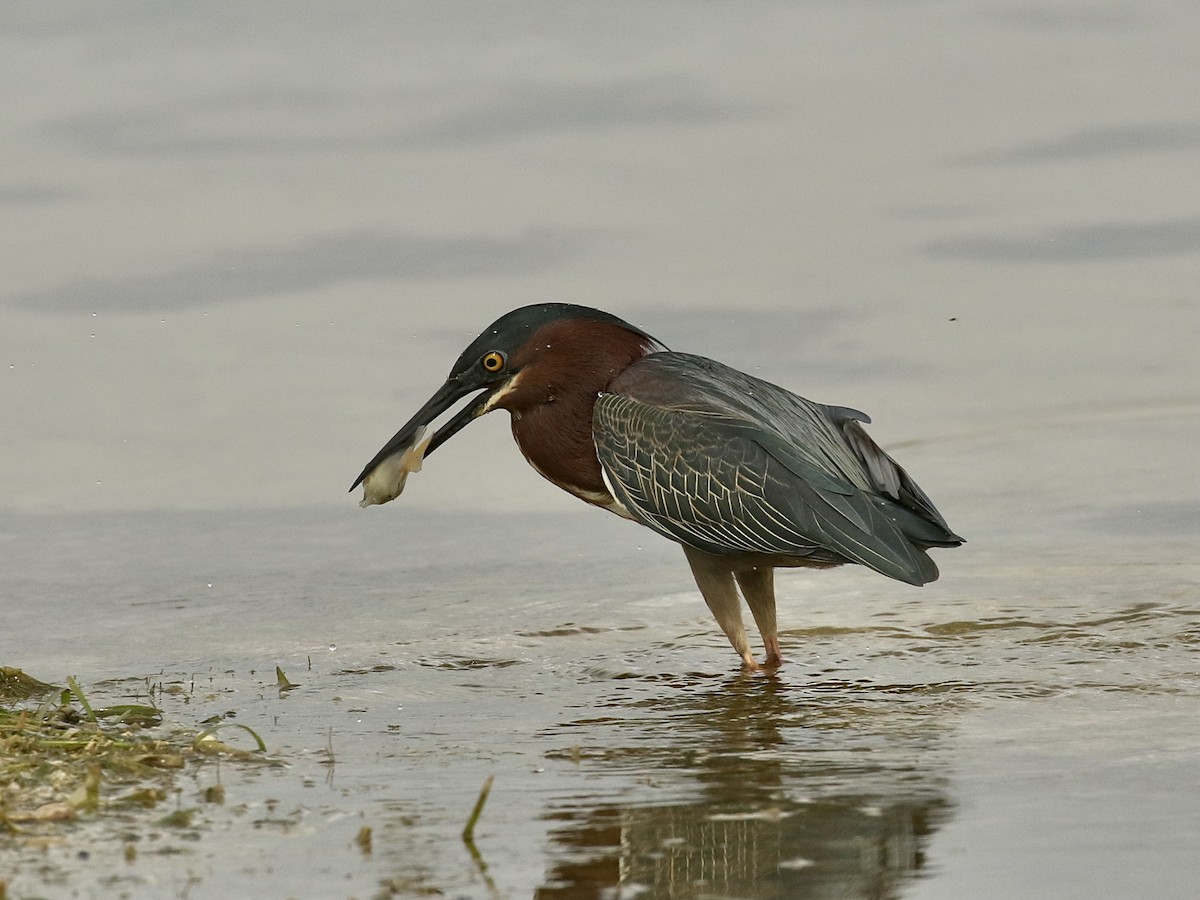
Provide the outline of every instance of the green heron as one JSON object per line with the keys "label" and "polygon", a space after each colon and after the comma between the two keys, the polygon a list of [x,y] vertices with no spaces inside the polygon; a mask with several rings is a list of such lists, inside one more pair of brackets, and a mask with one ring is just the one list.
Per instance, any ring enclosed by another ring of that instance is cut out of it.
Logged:
{"label": "green heron", "polygon": [[[671,351],[644,331],[606,312],[571,304],[549,303],[514,309],[485,329],[456,360],[446,381],[366,466],[350,490],[365,482],[364,505],[393,499],[421,460],[478,416],[496,409],[509,410],[515,442],[534,469],[551,482],[588,503],[632,520],[682,545],[702,596],[746,668],[757,668],[742,621],[738,586],[762,635],[769,667],[782,662],[777,632],[774,569],[778,567],[828,567],[854,562],[914,586],[934,581],[939,571],[925,550],[962,544],[922,489],[861,427],[871,419],[857,410],[812,402],[777,386],[704,357]],[[479,392],[422,445],[418,445],[427,425],[463,397]]]}

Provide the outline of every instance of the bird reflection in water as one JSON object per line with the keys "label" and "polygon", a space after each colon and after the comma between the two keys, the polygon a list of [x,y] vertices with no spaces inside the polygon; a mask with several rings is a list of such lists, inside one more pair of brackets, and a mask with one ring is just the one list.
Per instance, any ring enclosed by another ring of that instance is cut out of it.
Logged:
{"label": "bird reflection in water", "polygon": [[655,694],[627,704],[631,715],[615,724],[621,745],[584,751],[584,764],[614,774],[647,773],[662,791],[678,796],[660,803],[566,802],[546,814],[557,826],[553,832],[555,862],[534,895],[539,900],[583,900],[620,897],[675,898],[710,896],[781,900],[797,898],[894,898],[923,866],[927,839],[950,814],[951,806],[936,762],[940,728],[930,725],[934,710],[913,699],[913,688],[823,684],[816,694],[774,679],[737,678],[714,687],[680,681],[673,692],[656,683]]}

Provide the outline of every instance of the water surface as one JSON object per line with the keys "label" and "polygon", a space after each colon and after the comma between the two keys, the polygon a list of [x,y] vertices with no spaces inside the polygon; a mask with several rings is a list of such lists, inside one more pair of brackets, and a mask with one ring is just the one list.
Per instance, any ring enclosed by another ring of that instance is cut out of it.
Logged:
{"label": "water surface", "polygon": [[[1199,878],[1200,668],[1200,435],[1198,119],[1188,90],[1200,12],[1153,0],[1134,9],[991,3],[558,5],[358,5],[287,13],[269,6],[13,5],[0,14],[0,262],[0,661],[57,683],[73,673],[101,699],[136,697],[161,684],[166,719],[191,726],[214,715],[255,727],[284,767],[212,766],[181,774],[176,805],[201,809],[189,830],[153,825],[161,811],[84,822],[50,845],[11,836],[0,846],[0,876],[12,897],[406,896],[632,898],[1193,896]],[[867,410],[873,435],[910,469],[969,544],[936,555],[944,578],[919,592],[863,571],[780,574],[784,668],[777,676],[742,676],[695,590],[677,547],[557,492],[525,467],[499,415],[478,422],[434,456],[397,503],[362,512],[344,489],[370,456],[435,388],[470,337],[508,308],[549,299],[597,305],[640,325],[673,348],[709,355],[816,399]],[[459,835],[486,776],[495,784],[470,848]],[[201,804],[198,792],[220,780],[226,804]],[[278,693],[275,665],[299,687]]]}

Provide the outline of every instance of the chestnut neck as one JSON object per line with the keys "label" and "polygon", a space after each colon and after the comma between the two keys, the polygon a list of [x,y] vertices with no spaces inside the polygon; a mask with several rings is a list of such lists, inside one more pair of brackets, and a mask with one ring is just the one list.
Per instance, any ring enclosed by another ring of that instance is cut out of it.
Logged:
{"label": "chestnut neck", "polygon": [[511,411],[513,435],[524,456],[543,476],[560,487],[599,506],[612,501],[603,481],[592,432],[592,415],[597,396],[608,389],[614,379],[632,363],[657,349],[644,337],[611,323],[577,319],[566,319],[549,323],[536,331],[512,360],[518,374],[511,388],[496,405]]}

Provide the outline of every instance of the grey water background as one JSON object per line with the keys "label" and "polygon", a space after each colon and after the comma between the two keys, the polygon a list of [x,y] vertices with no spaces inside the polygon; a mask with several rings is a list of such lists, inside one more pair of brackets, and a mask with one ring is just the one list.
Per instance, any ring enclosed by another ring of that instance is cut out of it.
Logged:
{"label": "grey water background", "polygon": [[[1147,3],[337,4],[7,4],[0,20],[0,662],[53,682],[72,674],[118,697],[166,682],[166,716],[187,723],[226,713],[261,732],[287,768],[190,772],[181,805],[218,779],[229,798],[185,834],[158,828],[126,864],[120,831],[92,823],[63,845],[0,844],[0,872],[12,896],[856,897],[1193,897],[1200,872],[1200,372],[1200,124],[1194,3]],[[907,465],[969,544],[937,555],[944,577],[920,592],[857,569],[780,576],[785,668],[777,678],[739,676],[675,546],[559,493],[526,467],[498,414],[477,422],[433,457],[396,503],[363,512],[344,490],[365,462],[437,385],[470,337],[511,307],[550,299],[597,305],[641,325],[673,348],[710,355],[816,399],[869,411],[873,435]],[[487,774],[496,780],[471,853],[457,836]],[[275,689],[276,664],[300,687],[281,697]],[[374,828],[370,855],[353,841],[363,824]]]}

